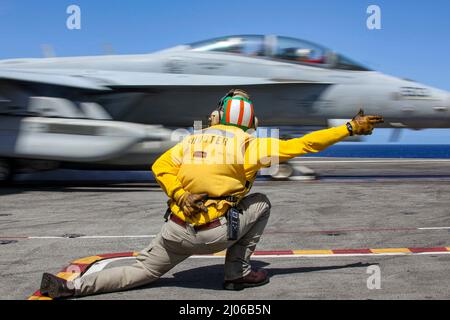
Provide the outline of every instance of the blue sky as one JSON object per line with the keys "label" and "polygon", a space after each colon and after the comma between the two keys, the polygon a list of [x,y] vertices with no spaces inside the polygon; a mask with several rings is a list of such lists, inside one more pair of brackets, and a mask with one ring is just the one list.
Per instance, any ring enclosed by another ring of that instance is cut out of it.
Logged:
{"label": "blue sky", "polygon": [[[222,35],[247,33],[266,34],[277,34],[307,39],[327,46],[379,71],[400,77],[410,78],[426,84],[450,91],[450,20],[448,16],[450,9],[450,0],[419,1],[409,0],[344,0],[317,0],[313,1],[293,0],[266,1],[262,0],[221,1],[189,0],[180,1],[160,0],[70,0],[42,0],[38,1],[18,0],[0,0],[0,28],[2,35],[0,43],[0,59],[23,57],[42,57],[42,44],[50,44],[58,56],[93,55],[103,54],[105,45],[111,45],[117,54],[143,53]],[[447,143],[450,139],[450,130],[429,130],[414,132],[408,130],[400,139],[400,143]],[[82,19],[82,30],[67,30],[66,25],[66,8],[73,3],[81,7]],[[382,29],[371,31],[366,28],[367,8],[371,4],[380,5],[382,12]],[[387,141],[388,131],[381,130],[368,141],[378,143]]]}

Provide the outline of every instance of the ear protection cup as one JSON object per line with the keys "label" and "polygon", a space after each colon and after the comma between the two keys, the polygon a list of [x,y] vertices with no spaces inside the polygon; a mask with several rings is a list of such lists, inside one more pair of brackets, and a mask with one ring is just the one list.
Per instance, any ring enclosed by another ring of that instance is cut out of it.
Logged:
{"label": "ear protection cup", "polygon": [[209,122],[210,126],[218,125],[220,122],[221,114],[220,116],[221,111],[217,110],[214,110],[211,114],[209,118]]}
{"label": "ear protection cup", "polygon": [[253,124],[252,128],[255,130],[258,128],[259,122],[258,118],[255,116],[254,116],[253,120]]}

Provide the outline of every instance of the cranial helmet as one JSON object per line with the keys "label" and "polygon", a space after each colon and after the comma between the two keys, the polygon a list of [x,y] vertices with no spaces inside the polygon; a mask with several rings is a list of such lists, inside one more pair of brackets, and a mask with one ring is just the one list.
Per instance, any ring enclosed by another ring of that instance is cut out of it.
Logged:
{"label": "cranial helmet", "polygon": [[254,114],[253,104],[248,93],[240,89],[233,89],[220,99],[216,110],[212,112],[209,119],[211,126],[219,124],[229,125],[238,127],[246,131],[249,129],[256,129],[258,125],[258,120]]}

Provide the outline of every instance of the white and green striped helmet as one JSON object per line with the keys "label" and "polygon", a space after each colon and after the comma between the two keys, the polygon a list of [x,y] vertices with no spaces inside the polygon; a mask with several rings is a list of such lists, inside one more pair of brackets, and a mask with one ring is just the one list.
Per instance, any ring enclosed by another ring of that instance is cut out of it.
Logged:
{"label": "white and green striped helmet", "polygon": [[235,126],[240,128],[245,131],[249,129],[254,127],[255,121],[253,105],[252,101],[240,96],[233,97],[228,97],[224,99],[223,104],[223,114],[220,121],[222,124]]}

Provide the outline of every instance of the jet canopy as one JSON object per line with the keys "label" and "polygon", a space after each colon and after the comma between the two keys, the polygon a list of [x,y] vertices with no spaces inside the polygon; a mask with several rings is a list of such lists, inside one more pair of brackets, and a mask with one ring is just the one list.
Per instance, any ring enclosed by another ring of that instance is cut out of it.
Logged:
{"label": "jet canopy", "polygon": [[207,40],[190,44],[191,50],[196,51],[221,52],[256,57],[267,58],[294,63],[337,69],[360,71],[370,71],[367,68],[353,61],[326,48],[311,42],[294,38],[270,35],[235,35]]}

